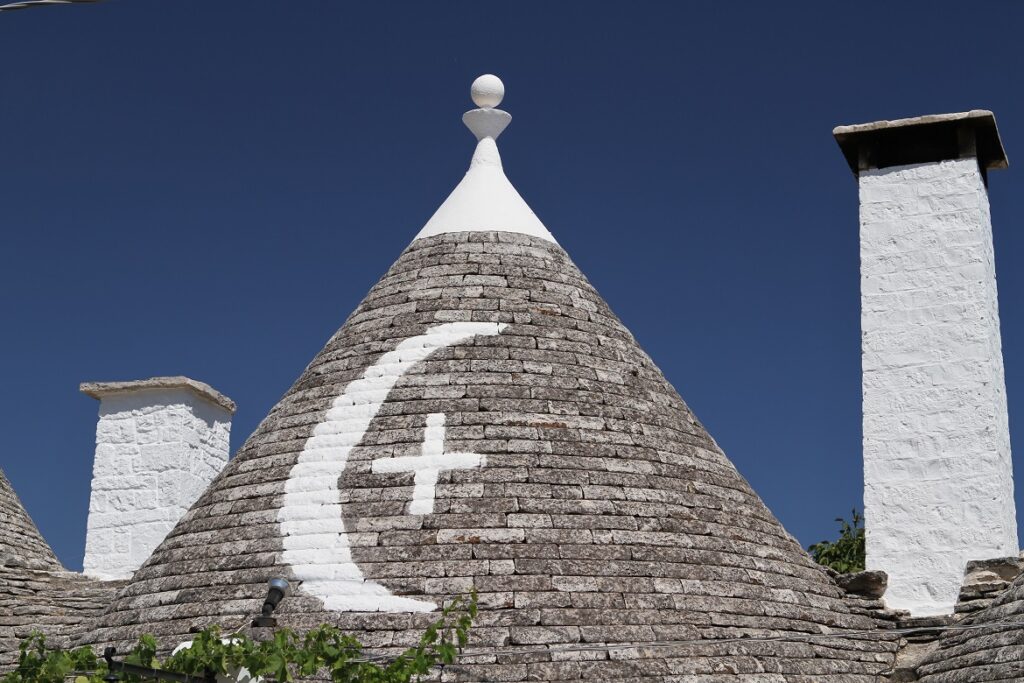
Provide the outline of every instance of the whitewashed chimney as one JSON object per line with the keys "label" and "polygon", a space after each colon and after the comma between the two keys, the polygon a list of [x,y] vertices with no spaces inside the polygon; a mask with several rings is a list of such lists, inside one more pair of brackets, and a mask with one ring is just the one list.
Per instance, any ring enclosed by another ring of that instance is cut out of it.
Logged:
{"label": "whitewashed chimney", "polygon": [[184,377],[160,377],[147,380],[81,384],[80,391],[100,401],[83,573],[101,579],[127,579],[146,559],[228,462],[231,418],[236,408],[234,402],[206,384]]}
{"label": "whitewashed chimney", "polygon": [[1018,554],[1011,458],[987,178],[987,171],[1008,165],[992,112],[975,111],[835,128],[834,134],[859,181],[860,225],[864,490],[868,568],[888,572],[887,605],[922,616],[952,613],[967,561]]}

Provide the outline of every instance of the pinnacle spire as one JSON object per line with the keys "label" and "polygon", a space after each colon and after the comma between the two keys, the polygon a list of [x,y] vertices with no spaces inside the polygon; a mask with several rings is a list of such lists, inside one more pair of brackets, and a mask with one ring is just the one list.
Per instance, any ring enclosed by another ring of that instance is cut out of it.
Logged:
{"label": "pinnacle spire", "polygon": [[509,124],[512,118],[509,113],[496,108],[503,98],[505,90],[502,82],[497,76],[485,74],[474,81],[471,87],[471,98],[478,107],[463,114],[463,121],[478,140],[469,168],[463,179],[417,235],[417,239],[445,233],[494,230],[521,233],[557,242],[515,189],[504,173],[496,140]]}

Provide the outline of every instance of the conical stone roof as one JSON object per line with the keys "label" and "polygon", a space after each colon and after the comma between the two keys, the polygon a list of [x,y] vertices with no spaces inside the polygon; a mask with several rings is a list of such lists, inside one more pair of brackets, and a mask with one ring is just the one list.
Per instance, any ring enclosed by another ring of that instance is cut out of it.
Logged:
{"label": "conical stone roof", "polygon": [[52,646],[66,646],[72,637],[81,636],[81,628],[107,605],[119,583],[99,582],[65,570],[30,518],[5,474],[0,469],[0,674],[8,671],[18,660],[18,648],[22,639],[34,632],[42,632]]}
{"label": "conical stone roof", "polygon": [[[413,644],[444,598],[477,589],[483,607],[472,633],[475,656],[444,673],[459,680],[801,681],[868,682],[890,665],[892,646],[873,638],[844,638],[844,630],[874,628],[870,619],[849,613],[840,591],[771,514],[646,354],[543,225],[517,209],[507,229],[500,212],[486,218],[488,230],[466,230],[460,199],[446,211],[442,228],[415,239],[372,290],[92,629],[91,643],[117,643],[151,631],[170,647],[211,622],[235,629],[259,611],[269,578],[284,575],[296,588],[277,611],[282,625],[303,628],[327,621],[349,629],[371,648],[399,648]],[[492,135],[480,135],[477,156],[493,161],[497,154]],[[486,206],[473,196],[471,212]]]}
{"label": "conical stone roof", "polygon": [[918,680],[922,683],[1004,683],[1024,681],[1024,573],[1014,582],[991,606],[957,623],[955,627],[942,635],[931,652],[918,668]]}
{"label": "conical stone roof", "polygon": [[62,569],[62,566],[28,514],[2,469],[0,469],[0,565],[10,565],[43,569]]}

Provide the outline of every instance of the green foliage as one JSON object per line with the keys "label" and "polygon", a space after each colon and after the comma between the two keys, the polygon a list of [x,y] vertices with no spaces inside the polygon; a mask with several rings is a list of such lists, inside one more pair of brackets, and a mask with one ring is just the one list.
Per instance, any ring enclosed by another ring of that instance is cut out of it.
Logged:
{"label": "green foliage", "polygon": [[840,573],[846,573],[864,571],[866,564],[865,537],[865,531],[862,524],[863,518],[854,507],[852,511],[852,521],[848,522],[843,518],[835,518],[840,524],[840,535],[837,541],[823,541],[809,546],[808,550],[817,563],[831,568]]}
{"label": "green foliage", "polygon": [[69,651],[48,649],[43,634],[33,633],[21,642],[19,649],[19,666],[3,679],[4,683],[17,683],[28,682],[49,683],[62,680],[71,672],[76,671],[97,670],[101,662],[90,648],[80,648]]}
{"label": "green foliage", "polygon": [[[325,623],[302,635],[284,627],[275,631],[272,639],[256,643],[241,632],[224,638],[216,626],[208,628],[196,635],[192,645],[162,660],[157,657],[157,642],[151,635],[143,635],[124,661],[138,665],[202,677],[212,673],[225,675],[243,668],[269,682],[285,683],[312,676],[322,670],[336,683],[406,683],[440,665],[452,663],[467,642],[469,629],[478,612],[476,592],[468,598],[458,598],[443,609],[440,619],[428,627],[416,646],[388,659],[367,656],[358,640]],[[34,633],[21,643],[19,663],[16,669],[1,679],[2,683],[59,683],[68,679],[78,683],[101,683],[108,672],[105,661],[87,647],[68,650],[48,648],[42,634]],[[124,676],[125,683],[143,683],[142,678]]]}

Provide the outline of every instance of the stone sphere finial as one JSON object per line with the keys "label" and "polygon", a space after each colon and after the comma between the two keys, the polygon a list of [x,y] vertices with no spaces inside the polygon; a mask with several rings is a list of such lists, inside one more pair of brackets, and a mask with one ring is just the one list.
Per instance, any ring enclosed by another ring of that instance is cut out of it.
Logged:
{"label": "stone sphere finial", "polygon": [[489,109],[496,107],[500,104],[504,96],[505,91],[503,83],[497,76],[490,74],[484,74],[475,79],[471,87],[471,96],[474,103],[480,108]]}

